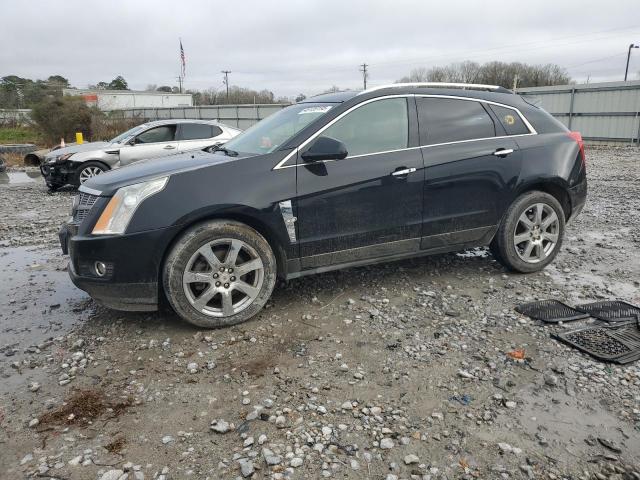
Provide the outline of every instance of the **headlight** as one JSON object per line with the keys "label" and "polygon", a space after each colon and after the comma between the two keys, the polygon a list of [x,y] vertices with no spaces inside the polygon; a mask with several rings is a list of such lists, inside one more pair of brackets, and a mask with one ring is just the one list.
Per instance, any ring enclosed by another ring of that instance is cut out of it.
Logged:
{"label": "headlight", "polygon": [[55,163],[61,163],[69,159],[73,154],[74,153],[68,153],[66,154],[65,154],[55,157],[54,160]]}
{"label": "headlight", "polygon": [[123,234],[136,210],[145,199],[161,191],[165,186],[169,177],[165,177],[153,180],[120,188],[111,199],[102,213],[93,229],[92,233],[97,235],[110,234]]}

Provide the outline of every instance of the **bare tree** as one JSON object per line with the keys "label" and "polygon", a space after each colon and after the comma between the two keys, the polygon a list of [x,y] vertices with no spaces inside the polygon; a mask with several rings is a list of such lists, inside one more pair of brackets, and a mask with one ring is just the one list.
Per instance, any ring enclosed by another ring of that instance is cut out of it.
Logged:
{"label": "bare tree", "polygon": [[529,65],[517,62],[508,63],[495,61],[486,63],[482,65],[471,61],[460,62],[444,66],[439,66],[428,69],[420,68],[412,70],[408,77],[403,77],[400,81],[418,82],[422,81],[445,82],[478,83],[500,85],[509,88],[513,87],[514,79],[517,75],[519,87],[556,85],[569,83],[571,79],[564,69],[555,64],[537,65]]}

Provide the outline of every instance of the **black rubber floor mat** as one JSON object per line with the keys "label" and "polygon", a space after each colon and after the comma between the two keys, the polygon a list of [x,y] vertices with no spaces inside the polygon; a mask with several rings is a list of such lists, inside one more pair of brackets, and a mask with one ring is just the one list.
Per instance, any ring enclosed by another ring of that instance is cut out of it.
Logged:
{"label": "black rubber floor mat", "polygon": [[597,302],[575,306],[580,311],[588,314],[593,317],[611,323],[632,320],[640,320],[640,307],[628,303],[623,301],[601,301]]}
{"label": "black rubber floor mat", "polygon": [[621,326],[588,327],[553,335],[553,337],[600,360],[622,364],[630,363],[640,358],[640,329],[637,323]]}
{"label": "black rubber floor mat", "polygon": [[557,300],[543,300],[524,304],[514,307],[516,311],[529,317],[535,319],[548,323],[553,323],[573,321],[588,318],[590,315],[575,309]]}

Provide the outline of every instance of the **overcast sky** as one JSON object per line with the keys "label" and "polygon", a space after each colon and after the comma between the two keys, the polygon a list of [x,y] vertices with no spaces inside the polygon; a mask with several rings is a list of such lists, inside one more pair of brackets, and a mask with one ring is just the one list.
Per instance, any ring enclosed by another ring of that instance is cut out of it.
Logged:
{"label": "overcast sky", "polygon": [[[640,44],[640,4],[639,0],[581,1],[552,0],[500,1],[481,0],[430,2],[423,0],[318,0],[280,1],[254,0],[219,1],[163,0],[54,1],[26,0],[0,0],[0,76],[12,74],[30,78],[45,78],[55,73],[66,77],[78,88],[123,75],[132,89],[144,89],[148,84],[176,85],[179,72],[179,36],[183,41],[187,62],[186,88],[222,88],[222,70],[231,70],[230,85],[272,90],[277,95],[316,94],[335,84],[342,88],[361,88],[362,78],[358,64],[369,63],[371,85],[390,83],[409,73],[412,68],[428,67],[466,60],[484,62],[493,60],[560,64],[577,82],[623,80],[628,44]],[[633,51],[629,75],[640,80],[640,48]]]}

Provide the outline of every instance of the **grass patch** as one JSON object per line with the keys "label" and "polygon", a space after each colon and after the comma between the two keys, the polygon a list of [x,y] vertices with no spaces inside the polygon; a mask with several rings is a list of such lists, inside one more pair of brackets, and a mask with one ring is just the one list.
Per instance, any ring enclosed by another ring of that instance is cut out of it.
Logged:
{"label": "grass patch", "polygon": [[0,128],[0,144],[30,143],[39,144],[43,143],[43,139],[40,133],[35,129],[27,127],[7,127],[3,128]]}
{"label": "grass patch", "polygon": [[12,153],[4,153],[0,155],[5,161],[5,165],[9,167],[12,166],[20,166],[24,165],[24,154]]}

